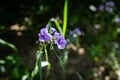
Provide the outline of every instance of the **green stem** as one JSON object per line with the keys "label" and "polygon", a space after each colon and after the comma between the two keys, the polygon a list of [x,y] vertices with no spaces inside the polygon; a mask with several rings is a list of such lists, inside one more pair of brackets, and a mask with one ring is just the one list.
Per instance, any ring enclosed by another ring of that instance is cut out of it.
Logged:
{"label": "green stem", "polygon": [[38,62],[37,60],[39,74],[40,80],[42,80],[42,68],[41,64],[42,60],[42,52],[43,54],[42,50],[43,52],[43,47],[40,47],[39,51],[37,55],[38,59],[37,58]]}
{"label": "green stem", "polygon": [[38,72],[39,74],[40,80],[42,80],[42,69],[41,65],[42,55],[43,51],[42,53],[43,50],[43,47],[40,47],[38,51],[36,53],[36,60],[34,69],[31,74],[31,79],[33,80],[35,76],[35,74],[36,76]]}
{"label": "green stem", "polygon": [[65,79],[66,72],[65,65],[66,64],[61,65],[62,69],[62,80],[66,80]]}
{"label": "green stem", "polygon": [[64,63],[60,57],[59,57],[54,48],[53,49],[53,50],[55,54],[59,60],[61,64],[65,64]]}
{"label": "green stem", "polygon": [[47,51],[46,46],[44,47],[45,53],[46,61],[48,61],[48,55]]}
{"label": "green stem", "polygon": [[[47,50],[45,45],[45,47],[44,48],[46,61],[48,62],[49,61],[48,56]],[[47,79],[49,74],[50,68],[50,64],[48,64],[47,69],[46,79],[45,80]]]}
{"label": "green stem", "polygon": [[51,46],[55,54],[59,60],[60,61],[60,65],[62,69],[62,80],[65,80],[65,71],[66,73],[65,67],[65,63],[58,55],[56,51],[53,46],[52,44]]}
{"label": "green stem", "polygon": [[79,41],[79,36],[76,34],[77,35],[75,41],[76,39],[75,43],[78,48],[80,46]]}
{"label": "green stem", "polygon": [[38,61],[38,68],[40,80],[42,80],[42,69],[41,64],[42,58],[40,54]]}

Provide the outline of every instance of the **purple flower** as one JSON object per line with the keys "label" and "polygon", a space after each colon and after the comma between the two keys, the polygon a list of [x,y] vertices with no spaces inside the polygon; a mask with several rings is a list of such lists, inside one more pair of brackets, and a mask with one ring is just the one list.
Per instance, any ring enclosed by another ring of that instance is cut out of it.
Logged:
{"label": "purple flower", "polygon": [[114,6],[114,2],[112,1],[108,1],[107,3],[106,1],[106,6],[108,6],[113,7]]}
{"label": "purple flower", "polygon": [[75,28],[73,32],[79,35],[81,35],[81,32],[79,28],[76,28],[76,30]]}
{"label": "purple flower", "polygon": [[65,40],[63,36],[61,36],[61,34],[57,32],[56,31],[53,35],[54,39],[54,43],[57,44],[58,48],[60,49],[64,49],[67,43],[67,41]]}
{"label": "purple flower", "polygon": [[39,39],[39,41],[42,42],[49,41],[52,37],[52,35],[47,32],[49,31],[45,28],[43,28],[42,30],[41,28],[39,35],[38,33]]}
{"label": "purple flower", "polygon": [[56,40],[55,38],[55,42],[54,40],[55,44],[57,44],[58,48],[60,49],[64,49],[67,43],[67,41],[62,37],[64,36],[58,36]]}
{"label": "purple flower", "polygon": [[73,34],[81,35],[81,32],[79,28],[75,28],[72,32],[71,30],[69,34],[70,34],[71,37]]}
{"label": "purple flower", "polygon": [[114,12],[113,11],[113,8],[109,7],[106,7],[106,11],[110,13]]}
{"label": "purple flower", "polygon": [[58,48],[60,49],[64,49],[67,43],[67,42],[61,34],[57,32],[55,28],[50,27],[49,23],[48,25],[47,23],[46,27],[41,29],[39,35],[38,33],[39,39],[39,41],[42,42],[46,42],[50,40],[53,41],[56,45],[57,43]]}
{"label": "purple flower", "polygon": [[116,23],[120,24],[120,17],[117,17],[115,20]]}
{"label": "purple flower", "polygon": [[56,31],[53,35],[55,39],[60,36],[61,36],[61,34],[57,32]]}
{"label": "purple flower", "polygon": [[72,31],[70,31],[69,34],[71,36],[75,33]]}
{"label": "purple flower", "polygon": [[104,9],[104,5],[100,5],[98,8],[99,11],[103,11]]}

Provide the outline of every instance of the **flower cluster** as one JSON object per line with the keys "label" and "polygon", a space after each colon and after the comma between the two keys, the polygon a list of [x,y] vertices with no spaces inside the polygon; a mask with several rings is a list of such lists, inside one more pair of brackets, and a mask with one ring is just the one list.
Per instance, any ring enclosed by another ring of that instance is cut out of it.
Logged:
{"label": "flower cluster", "polygon": [[60,49],[64,49],[67,43],[67,42],[61,34],[57,32],[55,28],[53,28],[48,25],[46,27],[41,29],[39,34],[38,35],[40,43],[41,42],[45,42],[52,41],[56,44],[57,44],[58,48]]}
{"label": "flower cluster", "polygon": [[115,4],[114,3],[113,1],[109,1],[104,4],[106,5],[101,4],[98,8],[99,11],[106,11],[110,13],[114,12],[113,11],[113,8]]}

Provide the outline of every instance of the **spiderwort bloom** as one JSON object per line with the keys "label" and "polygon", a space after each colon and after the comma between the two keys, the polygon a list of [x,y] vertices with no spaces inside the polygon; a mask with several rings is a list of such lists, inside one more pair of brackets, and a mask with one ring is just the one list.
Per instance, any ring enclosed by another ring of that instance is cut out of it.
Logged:
{"label": "spiderwort bloom", "polygon": [[70,34],[71,37],[73,34],[81,35],[81,32],[79,28],[75,28],[72,32],[71,30],[69,34]]}
{"label": "spiderwort bloom", "polygon": [[71,36],[75,33],[72,31],[70,31],[69,34]]}
{"label": "spiderwort bloom", "polygon": [[106,1],[106,6],[113,7],[114,7],[114,2],[112,1],[108,1],[107,3]]}
{"label": "spiderwort bloom", "polygon": [[53,35],[55,39],[60,36],[61,36],[60,33],[56,32],[53,34]]}
{"label": "spiderwort bloom", "polygon": [[103,6],[105,5],[100,5],[98,8],[99,11],[103,11],[105,7]]}
{"label": "spiderwort bloom", "polygon": [[110,13],[114,12],[113,11],[113,8],[109,7],[106,7],[106,11]]}
{"label": "spiderwort bloom", "polygon": [[55,40],[54,41],[55,45],[56,43],[59,49],[64,49],[67,43],[67,42],[61,34],[57,32],[55,32],[54,35],[53,35]]}
{"label": "spiderwort bloom", "polygon": [[55,38],[55,42],[54,40],[55,44],[57,44],[58,48],[60,49],[64,49],[67,43],[67,41],[62,37],[64,36],[58,36],[56,40]]}
{"label": "spiderwort bloom", "polygon": [[120,17],[116,17],[118,18],[115,18],[115,22],[119,24],[120,24]]}
{"label": "spiderwort bloom", "polygon": [[81,35],[81,32],[79,28],[75,28],[74,31],[76,34]]}
{"label": "spiderwort bloom", "polygon": [[45,28],[43,28],[42,30],[41,28],[39,35],[38,33],[39,39],[40,42],[44,42],[49,41],[52,37],[52,35],[47,32],[49,31]]}

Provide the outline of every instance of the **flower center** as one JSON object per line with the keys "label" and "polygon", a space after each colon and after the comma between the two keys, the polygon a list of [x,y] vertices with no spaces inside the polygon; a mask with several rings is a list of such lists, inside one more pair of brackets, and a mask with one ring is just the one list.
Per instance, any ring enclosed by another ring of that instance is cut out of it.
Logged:
{"label": "flower center", "polygon": [[61,39],[59,39],[58,42],[59,44],[63,44],[63,40]]}

